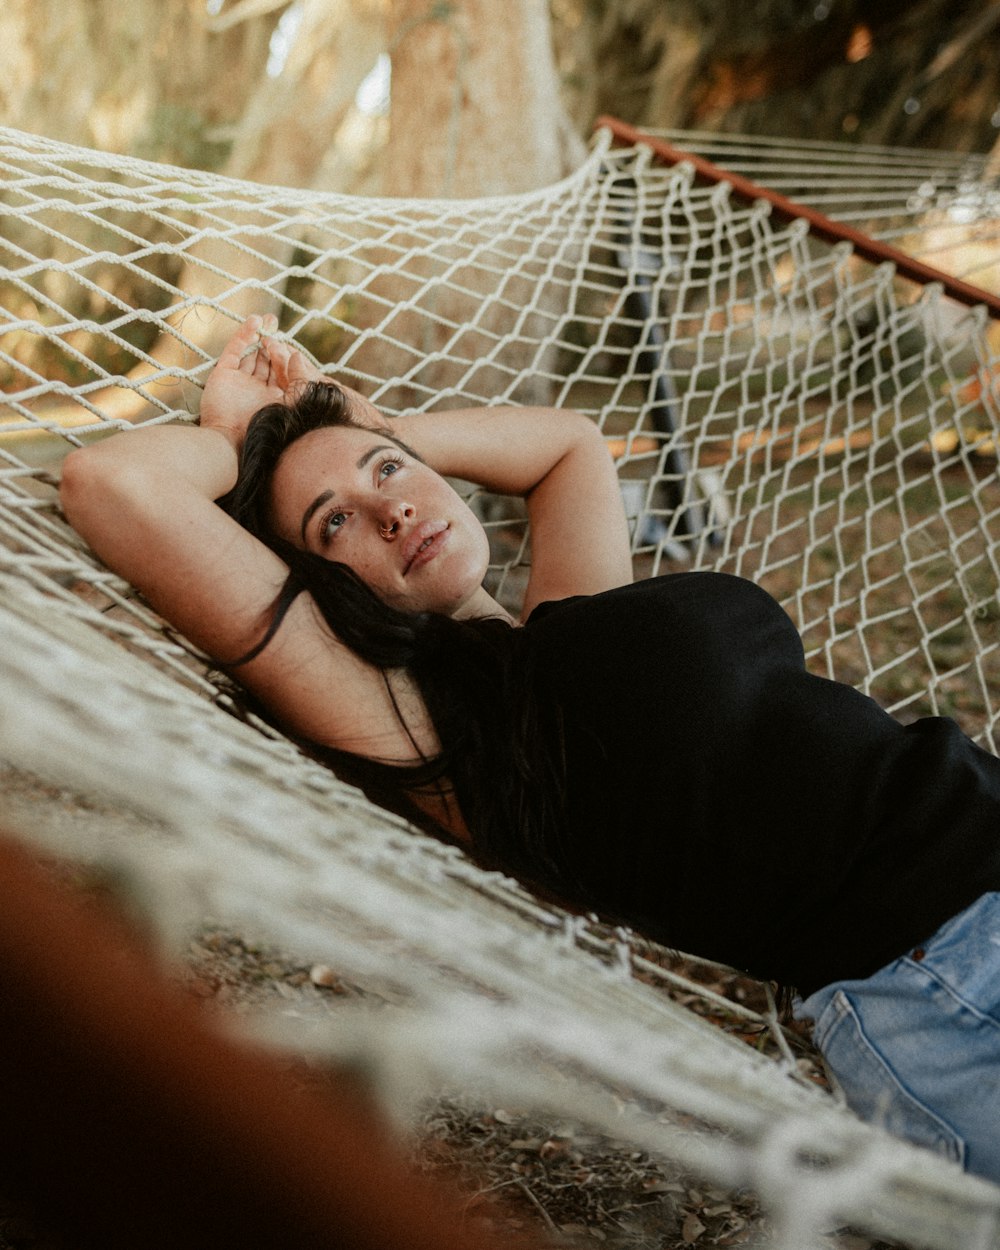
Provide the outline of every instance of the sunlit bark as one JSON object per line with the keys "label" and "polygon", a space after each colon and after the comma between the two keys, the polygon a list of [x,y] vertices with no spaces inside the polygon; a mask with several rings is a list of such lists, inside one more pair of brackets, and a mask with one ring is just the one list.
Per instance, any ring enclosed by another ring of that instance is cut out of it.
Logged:
{"label": "sunlit bark", "polygon": [[580,140],[569,141],[552,49],[550,19],[546,0],[464,0],[448,5],[432,5],[426,0],[390,0],[390,45],[392,49],[393,84],[388,147],[384,161],[384,184],[387,194],[457,197],[511,193],[541,186],[556,180],[580,158]]}
{"label": "sunlit bark", "polygon": [[[554,183],[583,158],[584,144],[570,129],[560,98],[547,0],[458,0],[444,5],[422,0],[389,0],[388,46],[392,56],[392,85],[388,143],[380,154],[378,190],[392,197],[460,199],[519,193]],[[446,387],[461,395],[470,378],[487,367],[483,358],[489,356],[496,369],[496,386],[521,371],[523,346],[502,339],[514,308],[529,308],[539,294],[512,272],[509,258],[480,249],[475,266],[452,268],[447,282],[433,283],[434,264],[427,265],[427,287],[414,297],[414,279],[420,276],[419,261],[405,281],[388,272],[367,287],[376,298],[370,315],[382,320],[384,337],[359,341],[349,359],[362,375],[383,379],[413,376],[413,387],[401,386],[393,393],[393,405],[404,406]],[[544,401],[544,384],[529,379],[516,399]],[[421,246],[419,230],[411,240],[397,235],[394,247]],[[534,376],[544,376],[544,361],[539,358]],[[491,302],[502,288],[503,299]]]}
{"label": "sunlit bark", "polygon": [[384,8],[382,0],[300,0],[296,32],[280,74],[259,76],[239,124],[226,172],[261,182],[300,187],[314,187],[323,182],[320,173],[361,84],[385,47]]}

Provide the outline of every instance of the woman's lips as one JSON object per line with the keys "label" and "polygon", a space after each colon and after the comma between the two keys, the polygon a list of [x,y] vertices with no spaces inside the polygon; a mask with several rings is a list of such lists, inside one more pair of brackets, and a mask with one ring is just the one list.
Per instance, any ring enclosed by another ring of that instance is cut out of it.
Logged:
{"label": "woman's lips", "polygon": [[445,520],[421,522],[408,536],[403,548],[403,577],[407,576],[411,571],[433,559],[441,550],[448,537],[449,525]]}

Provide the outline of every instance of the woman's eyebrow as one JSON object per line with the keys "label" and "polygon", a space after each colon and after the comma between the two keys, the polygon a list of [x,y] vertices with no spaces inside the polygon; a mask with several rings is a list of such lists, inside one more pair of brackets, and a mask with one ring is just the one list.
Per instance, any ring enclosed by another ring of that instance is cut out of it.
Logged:
{"label": "woman's eyebrow", "polygon": [[328,501],[333,498],[334,494],[333,490],[325,490],[318,495],[307,507],[303,514],[301,525],[301,534],[302,542],[305,543],[306,539],[306,529],[310,520],[317,510],[319,508]]}
{"label": "woman's eyebrow", "polygon": [[363,469],[375,455],[383,451],[392,451],[398,448],[388,444],[380,444],[372,447],[365,451],[359,459],[356,464],[357,469]]}

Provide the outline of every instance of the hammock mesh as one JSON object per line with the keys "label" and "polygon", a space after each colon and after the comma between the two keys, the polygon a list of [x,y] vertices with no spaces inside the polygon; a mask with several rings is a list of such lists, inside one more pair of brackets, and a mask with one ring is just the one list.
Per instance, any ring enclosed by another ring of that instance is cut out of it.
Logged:
{"label": "hammock mesh", "polygon": [[[565,181],[528,195],[475,201],[368,200],[238,182],[0,131],[0,614],[3,634],[0,757],[63,786],[103,795],[135,812],[135,841],[111,847],[84,833],[61,853],[119,859],[141,881],[166,934],[187,934],[208,917],[336,968],[400,1004],[371,1018],[344,1010],[336,1021],[282,1020],[282,1045],[373,1055],[395,1107],[453,1088],[575,1117],[727,1186],[753,1186],[773,1217],[774,1244],[801,1250],[816,1229],[848,1223],[943,1250],[998,1244],[1000,1192],[854,1119],[808,1079],[770,1013],[778,1060],[767,1058],[677,1006],[663,990],[678,975],[633,936],[560,911],[379,810],[236,705],[223,678],[86,549],[62,520],[56,499],[60,460],[71,447],[144,423],[191,419],[219,344],[247,311],[276,311],[283,334],[391,413],[475,404],[541,402],[580,408],[601,425],[619,467],[639,577],[695,567],[745,574],[775,593],[799,626],[814,670],[859,685],[904,719],[928,713],[954,715],[977,740],[995,750],[998,679],[998,346],[984,309],[959,306],[934,285],[921,289],[735,194],[599,136],[586,163]],[[815,144],[798,146],[687,134],[670,138],[985,286],[996,285],[1000,191],[983,159]],[[491,590],[516,607],[530,555],[524,515],[509,502],[471,491],[492,543]]]}

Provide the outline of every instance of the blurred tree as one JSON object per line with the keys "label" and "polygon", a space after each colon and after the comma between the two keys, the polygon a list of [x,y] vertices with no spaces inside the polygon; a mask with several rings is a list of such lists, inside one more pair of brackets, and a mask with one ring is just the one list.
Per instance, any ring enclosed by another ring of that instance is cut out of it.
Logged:
{"label": "blurred tree", "polygon": [[364,171],[363,132],[353,105],[358,88],[386,49],[391,53],[393,88],[389,126],[367,127],[367,137],[380,147],[381,182],[388,193],[464,195],[519,190],[549,182],[578,161],[584,148],[563,111],[553,57],[548,0],[338,0],[129,0],[5,0],[0,9],[0,122],[57,139],[275,183],[352,190]]}
{"label": "blurred tree", "polygon": [[272,181],[367,190],[354,94],[382,50],[392,53],[393,87],[389,125],[367,126],[384,190],[391,193],[475,194],[540,185],[575,163],[595,117],[606,110],[641,125],[979,150],[992,147],[1000,118],[1000,0],[685,0],[367,0],[129,0],[5,0],[0,7],[0,121],[59,139]]}
{"label": "blurred tree", "polygon": [[[330,179],[321,177],[328,157],[336,147],[337,137],[352,108],[359,87],[385,47],[384,0],[279,0],[267,0],[271,8],[281,7],[284,15],[272,40],[272,58],[268,73],[257,75],[235,131],[226,172],[234,176],[291,186],[329,185]],[[239,26],[256,27],[260,21],[260,4],[237,5],[223,11],[211,22],[211,29],[221,32]]]}
{"label": "blurred tree", "polygon": [[264,73],[275,17],[264,12],[257,21],[214,31],[209,27],[206,0],[105,0],[5,0],[0,7],[0,122],[60,140],[187,165],[216,168],[228,154],[223,128],[239,119],[251,90]]}
{"label": "blurred tree", "polygon": [[996,137],[1000,96],[1000,0],[785,0],[553,0],[561,69],[576,126],[584,132],[599,112],[611,112],[640,125],[781,136],[971,150],[989,150]]}
{"label": "blurred tree", "polygon": [[[384,0],[242,0],[214,16],[209,30],[222,35],[242,27],[257,28],[264,12],[283,11],[270,42],[270,61],[250,84],[242,114],[233,129],[231,148],[223,172],[263,183],[306,188],[351,189],[355,171],[351,162],[337,161],[339,135],[354,104],[356,93],[384,47]],[[187,293],[215,301],[222,295],[229,311],[241,317],[254,313],[280,312],[280,282],[264,291],[257,284],[286,269],[294,253],[294,241],[283,233],[269,234],[265,217],[251,251],[240,245],[242,240],[210,235],[186,253],[188,263],[178,282]],[[185,319],[185,333],[211,356],[219,352],[233,329],[231,320],[205,309],[196,321]],[[183,358],[177,342],[165,337],[154,353],[160,363]]]}
{"label": "blurred tree", "polygon": [[[227,172],[264,181],[341,190],[374,190],[394,195],[455,196],[512,192],[555,180],[582,157],[584,143],[572,129],[562,105],[552,50],[552,35],[547,0],[512,0],[502,6],[483,0],[279,0],[285,9],[277,32],[282,45],[280,70],[260,80],[237,130]],[[359,88],[385,51],[390,55],[392,90],[387,128],[360,124],[354,102]],[[257,20],[262,3],[274,8],[278,0],[245,0],[219,12],[211,27],[218,31]],[[364,143],[377,150],[377,167],[370,185]]]}
{"label": "blurred tree", "polygon": [[[426,199],[476,197],[516,193],[551,184],[579,163],[586,151],[582,139],[573,132],[563,108],[553,54],[549,0],[387,0],[387,49],[392,61],[388,135],[377,156],[377,190],[385,195]],[[414,389],[401,385],[391,399],[399,406],[414,402],[429,391],[462,386],[462,378],[479,356],[498,352],[501,325],[522,296],[520,281],[501,252],[492,259],[481,249],[476,265],[451,271],[449,281],[429,288],[423,302],[433,301],[434,321],[407,307],[413,283],[387,271],[367,286],[378,301],[371,310],[384,319],[386,307],[394,307],[387,336],[358,344],[351,357],[351,366],[374,377],[404,377],[419,370]],[[547,397],[540,360],[535,377],[520,397],[526,402],[544,402]],[[512,377],[522,365],[523,344],[505,344],[501,361]],[[503,286],[506,302],[483,307],[498,280]],[[395,235],[395,249],[407,247],[407,236]],[[418,229],[411,244],[421,246]]]}
{"label": "blurred tree", "polygon": [[389,46],[392,58],[392,89],[388,146],[383,158],[385,191],[390,194],[459,197],[517,192],[555,181],[582,157],[583,143],[572,131],[561,101],[552,48],[552,35],[547,0],[443,0],[389,0]]}

